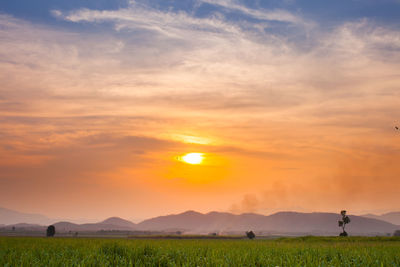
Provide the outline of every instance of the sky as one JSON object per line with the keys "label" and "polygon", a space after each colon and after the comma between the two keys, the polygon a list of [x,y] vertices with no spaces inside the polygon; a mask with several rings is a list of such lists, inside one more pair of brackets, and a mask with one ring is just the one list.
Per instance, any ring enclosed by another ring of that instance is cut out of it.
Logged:
{"label": "sky", "polygon": [[[395,130],[400,121],[400,0],[344,0],[330,1],[308,0],[100,0],[1,0],[0,9],[0,206],[25,212],[41,213],[53,218],[100,220],[114,215],[136,221],[155,216],[183,212],[187,210],[269,214],[285,210],[304,212],[320,211],[337,212],[346,208],[350,214],[381,213],[400,210],[400,131]],[[203,163],[192,165],[181,160],[188,153],[202,153]]]}

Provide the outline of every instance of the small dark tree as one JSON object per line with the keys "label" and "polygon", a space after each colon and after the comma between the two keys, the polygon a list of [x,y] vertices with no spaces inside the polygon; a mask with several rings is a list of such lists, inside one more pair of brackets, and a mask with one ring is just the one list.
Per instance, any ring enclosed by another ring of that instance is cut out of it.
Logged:
{"label": "small dark tree", "polygon": [[53,237],[55,234],[55,227],[53,225],[49,225],[51,226],[48,226],[46,233],[46,236],[49,237]]}
{"label": "small dark tree", "polygon": [[346,214],[346,210],[342,210],[341,212],[342,220],[339,220],[338,222],[338,226],[342,228],[342,233],[340,233],[340,236],[348,236],[347,231],[346,233],[345,228],[346,224],[350,223],[350,219]]}
{"label": "small dark tree", "polygon": [[393,236],[398,237],[400,237],[400,230],[396,230],[393,234]]}
{"label": "small dark tree", "polygon": [[14,230],[16,229],[14,225],[12,228],[12,231],[16,231]]}
{"label": "small dark tree", "polygon": [[250,231],[246,232],[247,237],[250,239],[254,239],[255,237],[255,235],[253,231]]}

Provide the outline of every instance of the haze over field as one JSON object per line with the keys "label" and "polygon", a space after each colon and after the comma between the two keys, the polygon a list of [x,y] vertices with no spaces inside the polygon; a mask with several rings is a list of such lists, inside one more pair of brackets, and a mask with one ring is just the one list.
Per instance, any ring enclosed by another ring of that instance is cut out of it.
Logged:
{"label": "haze over field", "polygon": [[304,212],[320,211],[337,213],[344,208],[352,214],[381,214],[398,210],[400,206],[400,131],[395,129],[400,123],[400,2],[396,0],[343,0],[324,2],[317,0],[266,1],[222,0],[117,0],[113,1],[43,0],[1,0],[0,9],[0,206],[23,212],[45,214],[52,218],[88,219],[98,221],[116,215],[138,222],[147,218],[190,210],[203,212],[218,211],[239,214],[249,212],[264,214],[285,210]]}

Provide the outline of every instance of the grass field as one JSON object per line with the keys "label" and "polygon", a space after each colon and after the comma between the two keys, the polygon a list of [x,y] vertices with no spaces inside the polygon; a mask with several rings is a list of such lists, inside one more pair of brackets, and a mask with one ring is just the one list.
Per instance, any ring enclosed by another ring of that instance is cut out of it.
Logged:
{"label": "grass field", "polygon": [[22,238],[0,237],[0,266],[400,266],[400,238],[367,238],[357,237],[341,238],[315,237],[293,238],[283,238],[275,240],[161,240],[108,239],[36,238]]}

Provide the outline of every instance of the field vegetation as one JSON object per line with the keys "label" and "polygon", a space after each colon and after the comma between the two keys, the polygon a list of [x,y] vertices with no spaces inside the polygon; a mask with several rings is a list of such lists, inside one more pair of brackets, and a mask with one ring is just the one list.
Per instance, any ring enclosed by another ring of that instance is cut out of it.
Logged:
{"label": "field vegetation", "polygon": [[127,239],[98,239],[76,238],[38,238],[0,237],[0,266],[381,266],[400,266],[400,238],[394,237],[378,237],[374,238],[362,237],[318,237],[284,238],[272,240],[199,240],[195,239],[185,240],[165,240],[161,239],[149,240]]}

